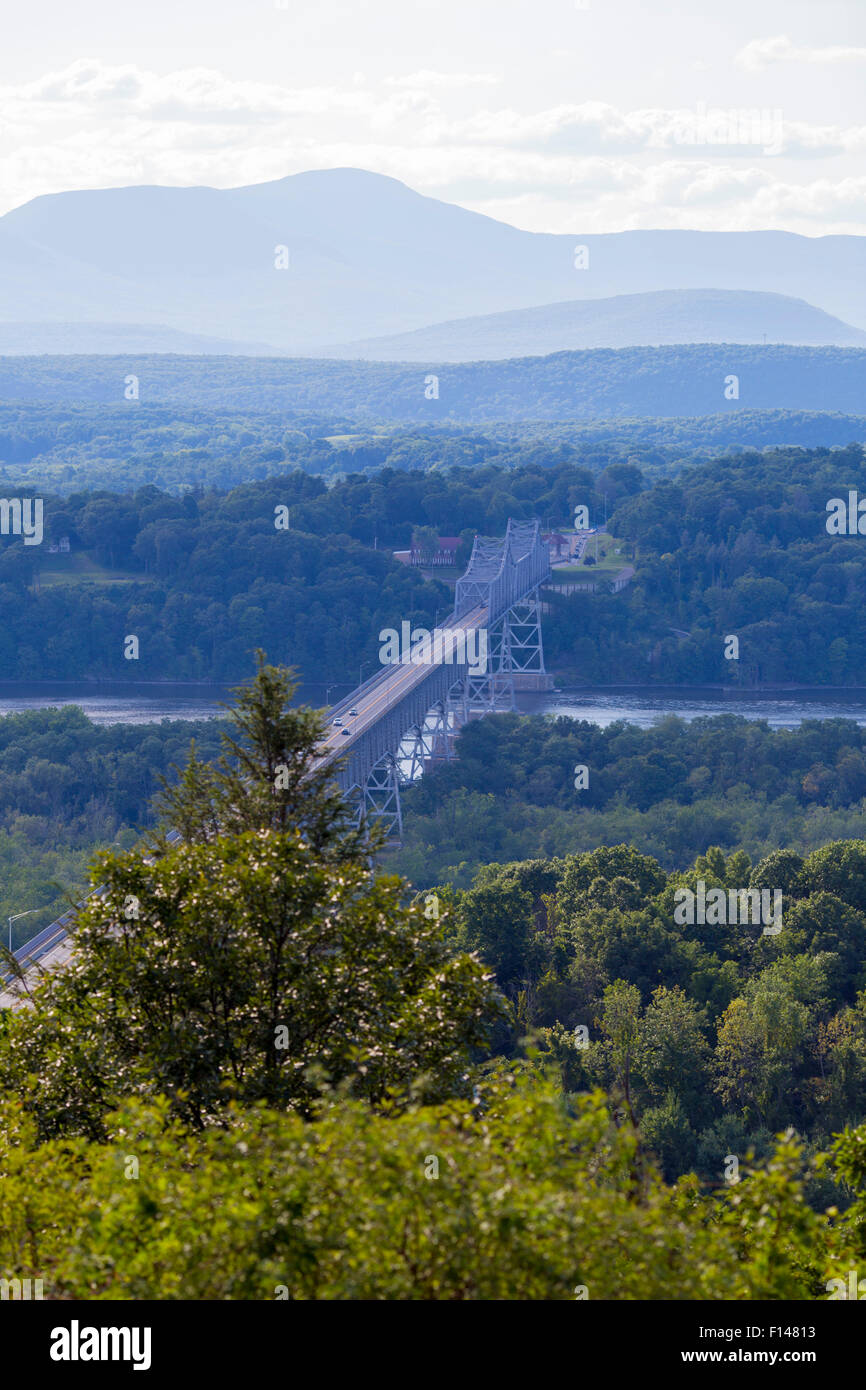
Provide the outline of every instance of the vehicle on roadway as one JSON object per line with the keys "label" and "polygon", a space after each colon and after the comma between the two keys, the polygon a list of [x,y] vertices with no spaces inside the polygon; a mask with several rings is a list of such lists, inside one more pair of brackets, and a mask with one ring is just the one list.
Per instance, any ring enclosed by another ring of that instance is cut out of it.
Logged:
{"label": "vehicle on roadway", "polygon": [[347,728],[343,728],[342,731],[342,736],[350,736],[350,730]]}
{"label": "vehicle on roadway", "polygon": [[358,715],[358,710],[356,709],[352,709],[349,713],[350,717],[357,717]]}
{"label": "vehicle on roadway", "polygon": [[335,718],[333,721],[333,726],[338,727],[342,727],[343,722],[341,718]]}

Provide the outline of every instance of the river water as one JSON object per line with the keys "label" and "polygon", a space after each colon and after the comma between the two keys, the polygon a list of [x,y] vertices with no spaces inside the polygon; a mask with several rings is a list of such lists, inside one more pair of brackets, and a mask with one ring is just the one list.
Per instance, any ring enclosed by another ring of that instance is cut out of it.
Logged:
{"label": "river water", "polygon": [[[866,727],[866,690],[786,690],[737,692],[706,688],[635,687],[631,688],[594,688],[517,696],[523,713],[549,713],[587,720],[603,727],[619,719],[647,728],[665,715],[675,714],[686,721],[723,712],[766,721],[773,727],[796,727],[805,719],[848,718]],[[166,719],[175,720],[213,718],[224,714],[219,701],[230,701],[230,689],[211,685],[43,682],[34,684],[0,683],[0,714],[67,704],[79,705],[95,724],[141,724]],[[328,698],[333,703],[350,692],[350,685],[309,685],[298,690],[298,701],[323,706]]]}
{"label": "river water", "polygon": [[[231,703],[231,687],[182,683],[141,684],[114,682],[64,682],[0,683],[0,716],[20,711],[66,705],[78,705],[96,725],[121,723],[140,724],[170,720],[187,720],[225,717],[221,702]],[[334,703],[353,688],[347,684],[329,686],[312,684],[298,689],[297,702],[324,706],[327,697]]]}
{"label": "river water", "polygon": [[752,720],[765,720],[773,728],[793,728],[808,719],[846,718],[866,726],[866,689],[836,690],[776,690],[739,692],[714,688],[602,688],[520,695],[519,702],[521,712],[554,714],[585,720],[604,727],[619,719],[647,728],[666,715],[675,715],[686,721],[718,714],[733,714]]}

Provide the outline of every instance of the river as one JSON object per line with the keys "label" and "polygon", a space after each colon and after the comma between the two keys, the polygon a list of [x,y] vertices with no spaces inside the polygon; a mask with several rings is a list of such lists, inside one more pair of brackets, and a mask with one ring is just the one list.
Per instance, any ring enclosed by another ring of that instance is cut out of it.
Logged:
{"label": "river", "polygon": [[815,689],[774,690],[741,692],[703,687],[614,688],[610,687],[520,695],[519,702],[521,712],[555,714],[588,721],[603,727],[619,719],[646,728],[667,715],[675,715],[686,721],[718,714],[732,714],[755,720],[765,720],[773,728],[794,728],[807,719],[846,718],[866,727],[866,689],[839,690]]}
{"label": "river", "polygon": [[[766,721],[772,726],[794,728],[805,719],[848,718],[866,727],[866,690],[776,690],[739,692],[708,688],[607,687],[520,695],[518,699],[521,712],[555,714],[590,721],[603,727],[619,719],[647,728],[666,715],[675,714],[686,721],[723,712]],[[221,717],[220,701],[230,700],[229,688],[187,684],[162,684],[42,682],[38,683],[0,683],[0,714],[67,704],[79,705],[94,723],[103,725]],[[350,685],[309,685],[299,689],[298,700],[322,706],[329,695],[333,702],[350,692]]]}
{"label": "river", "polygon": [[[95,724],[106,725],[119,723],[140,724],[170,720],[188,720],[224,717],[222,702],[231,703],[231,687],[189,683],[127,683],[106,681],[102,682],[0,682],[0,715],[64,705],[78,705]],[[334,701],[349,693],[352,688],[350,684],[328,685],[311,684],[298,690],[297,701],[323,706],[328,696]]]}

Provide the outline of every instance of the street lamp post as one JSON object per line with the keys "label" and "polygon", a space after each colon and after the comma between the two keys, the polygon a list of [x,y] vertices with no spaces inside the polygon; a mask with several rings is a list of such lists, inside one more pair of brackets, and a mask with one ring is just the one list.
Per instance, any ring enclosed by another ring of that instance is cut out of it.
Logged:
{"label": "street lamp post", "polygon": [[370,664],[368,660],[361,663],[359,671],[359,688],[363,681],[363,671],[368,664]]}
{"label": "street lamp post", "polygon": [[13,922],[21,918],[39,911],[39,909],[32,909],[27,911],[9,916],[8,918],[9,938],[9,951],[12,952],[12,926]]}

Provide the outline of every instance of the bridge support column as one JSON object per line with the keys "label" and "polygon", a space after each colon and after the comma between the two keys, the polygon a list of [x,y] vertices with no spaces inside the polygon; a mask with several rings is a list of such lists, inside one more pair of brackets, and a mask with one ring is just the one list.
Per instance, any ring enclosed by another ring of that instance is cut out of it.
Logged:
{"label": "bridge support column", "polygon": [[400,780],[396,758],[391,754],[387,754],[371,771],[364,786],[363,811],[366,818],[381,820],[388,835],[396,832],[402,839],[402,812],[400,798]]}
{"label": "bridge support column", "polygon": [[425,730],[423,726],[415,725],[407,733],[401,744],[399,752],[399,758],[402,774],[407,782],[412,783],[423,774],[425,761],[429,755],[428,745],[425,736]]}
{"label": "bridge support column", "polygon": [[541,607],[538,587],[512,606],[505,615],[503,623],[503,657],[505,668],[513,674],[545,675],[541,625]]}
{"label": "bridge support column", "polygon": [[423,722],[413,725],[402,740],[397,756],[400,776],[404,782],[413,782],[422,775],[427,764],[434,761],[450,760],[453,755],[451,744],[453,734],[445,701],[439,700],[427,713]]}
{"label": "bridge support column", "polygon": [[425,724],[426,742],[426,756],[429,761],[450,761],[453,756],[453,739],[455,731],[453,728],[447,699],[439,701],[431,708]]}

